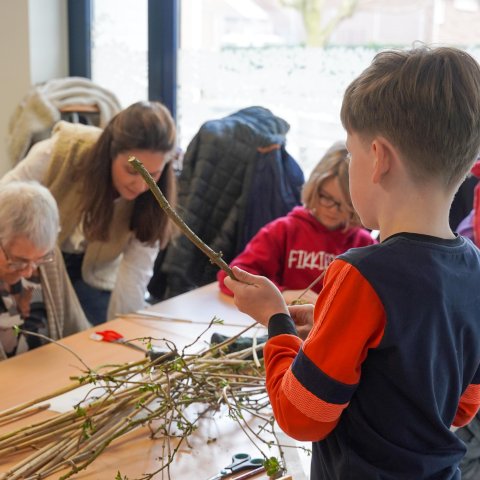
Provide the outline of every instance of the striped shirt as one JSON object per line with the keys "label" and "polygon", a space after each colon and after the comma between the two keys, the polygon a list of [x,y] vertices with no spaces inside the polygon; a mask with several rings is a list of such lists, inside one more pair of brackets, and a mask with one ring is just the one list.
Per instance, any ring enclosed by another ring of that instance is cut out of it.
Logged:
{"label": "striped shirt", "polygon": [[446,240],[424,235],[403,233],[392,236],[379,244],[348,251],[333,262],[327,272],[323,289],[316,304],[314,327],[303,344],[296,334],[293,322],[287,315],[275,315],[269,322],[269,340],[265,349],[267,386],[277,422],[286,433],[300,440],[313,441],[311,479],[406,479],[460,479],[458,465],[466,449],[449,427],[467,424],[480,407],[480,252],[470,241],[462,237]]}

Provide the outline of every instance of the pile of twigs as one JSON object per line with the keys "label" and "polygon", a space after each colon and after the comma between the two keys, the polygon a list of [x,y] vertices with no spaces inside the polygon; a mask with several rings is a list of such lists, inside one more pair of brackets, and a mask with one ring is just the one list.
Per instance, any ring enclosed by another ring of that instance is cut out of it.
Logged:
{"label": "pile of twigs", "polygon": [[[96,459],[113,440],[140,426],[147,425],[153,438],[162,438],[166,443],[165,456],[159,460],[159,468],[141,478],[149,479],[161,471],[169,473],[169,467],[180,446],[197,427],[198,420],[208,412],[217,411],[223,404],[228,410],[229,416],[239,423],[241,428],[259,450],[267,462],[272,462],[259,445],[271,447],[272,443],[277,444],[273,421],[265,388],[263,362],[256,353],[263,347],[254,343],[251,348],[233,353],[225,353],[227,347],[241,334],[195,354],[185,353],[198,339],[179,353],[173,344],[168,343],[171,352],[152,361],[148,359],[107,369],[88,370],[62,391],[68,391],[80,385],[91,385],[91,392],[99,396],[88,404],[80,404],[70,411],[33,425],[16,430],[0,436],[0,457],[5,459],[9,454],[27,451],[30,455],[1,476],[1,480],[28,479],[42,479],[56,472],[69,470],[59,478],[65,479],[84,469]],[[0,423],[13,421],[46,407],[40,403],[49,398],[45,397],[0,413]],[[245,420],[246,412],[260,420],[261,426],[253,431]],[[192,420],[186,409],[195,404],[202,411]],[[278,461],[273,457],[273,462],[280,468]],[[55,391],[50,397],[60,394]]]}

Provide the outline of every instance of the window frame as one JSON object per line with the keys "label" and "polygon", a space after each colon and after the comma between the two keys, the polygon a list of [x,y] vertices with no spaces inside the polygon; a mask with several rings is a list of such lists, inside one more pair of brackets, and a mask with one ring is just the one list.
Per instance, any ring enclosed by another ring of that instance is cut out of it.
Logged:
{"label": "window frame", "polygon": [[[170,111],[175,120],[177,116],[177,69],[180,19],[179,10],[179,0],[148,0],[148,100],[160,100]],[[69,76],[92,77],[91,59],[92,45],[92,0],[68,0]]]}

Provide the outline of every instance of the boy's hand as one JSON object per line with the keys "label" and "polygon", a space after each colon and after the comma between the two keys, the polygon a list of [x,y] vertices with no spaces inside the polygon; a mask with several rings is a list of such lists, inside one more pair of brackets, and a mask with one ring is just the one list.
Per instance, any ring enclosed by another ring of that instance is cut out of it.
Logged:
{"label": "boy's hand", "polygon": [[313,320],[314,306],[311,304],[307,304],[303,305],[298,305],[288,306],[289,313],[294,321],[298,334],[302,340],[306,339],[313,325]]}
{"label": "boy's hand", "polygon": [[265,277],[253,275],[236,267],[232,268],[235,277],[240,281],[236,281],[227,276],[224,281],[225,285],[234,293],[234,303],[240,311],[250,316],[259,323],[267,327],[272,315],[279,313],[289,314],[285,301],[281,293],[273,283]]}

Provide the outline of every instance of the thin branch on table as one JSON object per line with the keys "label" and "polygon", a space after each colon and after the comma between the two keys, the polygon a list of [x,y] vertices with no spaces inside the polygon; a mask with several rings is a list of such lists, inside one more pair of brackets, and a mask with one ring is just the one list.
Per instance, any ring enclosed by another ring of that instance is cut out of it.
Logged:
{"label": "thin branch on table", "polygon": [[21,333],[25,335],[36,337],[46,341],[57,345],[66,350],[78,359],[81,364],[88,370],[90,370],[90,368],[83,360],[74,350],[60,342],[40,333],[30,331],[22,329],[18,326],[14,328],[17,335]]}

